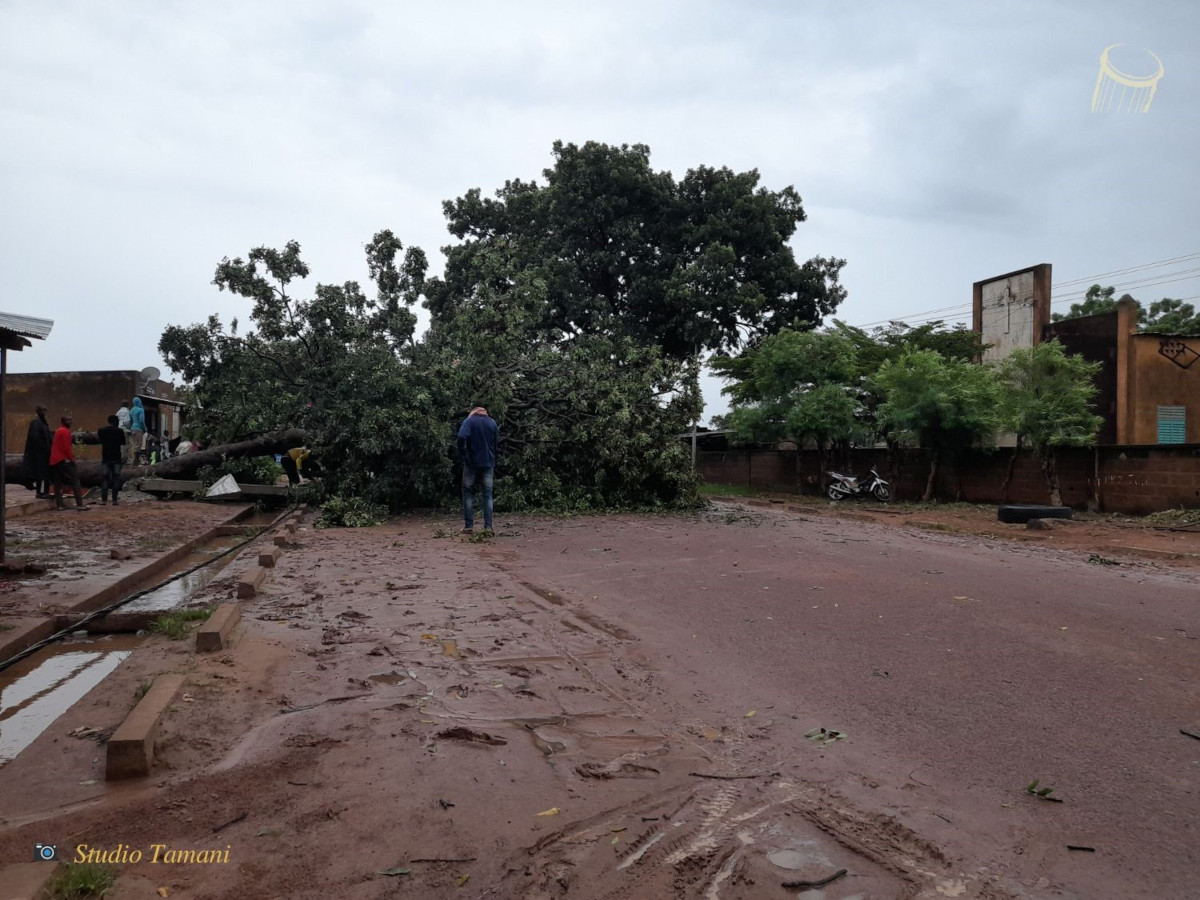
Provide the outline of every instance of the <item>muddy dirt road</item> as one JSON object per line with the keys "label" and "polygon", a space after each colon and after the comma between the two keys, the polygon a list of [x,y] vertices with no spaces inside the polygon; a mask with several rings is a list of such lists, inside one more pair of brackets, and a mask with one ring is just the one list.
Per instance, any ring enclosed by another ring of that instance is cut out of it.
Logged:
{"label": "muddy dirt road", "polygon": [[[476,543],[443,535],[448,524],[410,516],[371,530],[302,533],[245,614],[231,651],[197,658],[183,643],[152,637],[0,774],[0,863],[27,859],[34,841],[102,847],[228,849],[228,864],[124,866],[114,897],[251,897],[756,898],[799,894],[811,900],[907,897],[1188,898],[1200,877],[1200,742],[1180,729],[1200,730],[1198,570],[1137,561],[1101,566],[1080,552],[720,504],[697,516],[502,519],[497,539]],[[80,725],[111,730],[132,705],[138,684],[162,670],[187,673],[187,694],[167,716],[154,777],[111,787],[103,782],[103,746],[66,736]],[[204,589],[214,599],[231,590],[232,573]],[[1024,792],[1034,778],[1061,804]]]}

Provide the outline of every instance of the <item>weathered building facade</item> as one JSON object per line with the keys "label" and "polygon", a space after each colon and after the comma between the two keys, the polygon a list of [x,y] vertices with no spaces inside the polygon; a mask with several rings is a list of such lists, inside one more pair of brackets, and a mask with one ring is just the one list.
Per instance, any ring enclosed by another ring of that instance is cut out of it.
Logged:
{"label": "weathered building facade", "polygon": [[1114,312],[1059,321],[1044,327],[1043,340],[1058,339],[1068,352],[1102,364],[1096,382],[1098,388],[1095,409],[1105,420],[1097,439],[1098,444],[1131,445],[1200,444],[1200,335],[1183,335],[1137,332],[1137,303],[1124,297]]}
{"label": "weathered building facade", "polygon": [[[29,422],[34,417],[36,405],[45,405],[51,429],[56,428],[62,415],[71,415],[75,431],[93,432],[107,424],[107,418],[116,412],[122,402],[141,397],[144,406],[148,433],[161,435],[166,430],[172,438],[180,433],[182,404],[172,383],[146,378],[139,371],[93,371],[8,374],[5,384],[5,451],[10,454],[23,453]],[[77,447],[77,455],[84,459],[99,459],[99,446]]]}

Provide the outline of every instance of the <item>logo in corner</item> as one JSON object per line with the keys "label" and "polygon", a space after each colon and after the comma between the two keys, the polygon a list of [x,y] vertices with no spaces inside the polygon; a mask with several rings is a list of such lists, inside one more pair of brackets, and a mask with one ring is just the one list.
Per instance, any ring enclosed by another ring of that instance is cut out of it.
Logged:
{"label": "logo in corner", "polygon": [[1148,112],[1164,72],[1162,61],[1148,49],[1134,54],[1118,53],[1121,66],[1132,65],[1150,74],[1131,74],[1117,67],[1112,58],[1114,50],[1126,46],[1118,43],[1106,47],[1100,57],[1100,65],[1091,103],[1092,112],[1122,112],[1143,113]]}

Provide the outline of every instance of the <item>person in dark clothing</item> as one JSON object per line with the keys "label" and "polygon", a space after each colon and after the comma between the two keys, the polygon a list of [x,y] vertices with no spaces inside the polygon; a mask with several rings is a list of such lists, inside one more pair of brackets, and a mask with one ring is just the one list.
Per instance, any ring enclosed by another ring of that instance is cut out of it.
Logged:
{"label": "person in dark clothing", "polygon": [[46,417],[46,407],[39,405],[35,407],[36,417],[30,422],[24,452],[24,463],[29,467],[34,483],[36,497],[42,499],[50,497],[50,474],[49,459],[51,450],[52,436]]}
{"label": "person in dark clothing", "polygon": [[480,481],[484,507],[484,524],[487,532],[491,532],[493,524],[493,483],[498,433],[498,426],[483,407],[474,407],[457,432],[458,445],[463,462],[462,495],[464,523],[463,534],[473,534],[473,492],[476,481]]}
{"label": "person in dark clothing", "polygon": [[108,493],[111,486],[113,506],[118,505],[118,495],[121,485],[121,476],[126,442],[125,433],[119,425],[120,419],[115,415],[109,415],[108,425],[99,429],[97,434],[102,450],[102,474],[101,485],[102,497],[101,504],[106,505],[108,501]]}
{"label": "person in dark clothing", "polygon": [[73,438],[71,430],[72,418],[68,416],[61,416],[61,425],[56,431],[52,439],[50,458],[50,468],[55,487],[56,509],[66,509],[63,494],[64,487],[70,487],[74,493],[77,511],[86,511],[73,449]]}

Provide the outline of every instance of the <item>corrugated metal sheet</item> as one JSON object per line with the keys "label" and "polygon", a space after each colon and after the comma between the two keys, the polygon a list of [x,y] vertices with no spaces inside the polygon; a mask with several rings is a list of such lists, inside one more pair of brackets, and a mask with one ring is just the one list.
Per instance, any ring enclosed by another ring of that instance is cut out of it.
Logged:
{"label": "corrugated metal sheet", "polygon": [[51,320],[0,312],[0,329],[7,330],[19,335],[39,339],[45,339],[49,334],[54,324]]}

